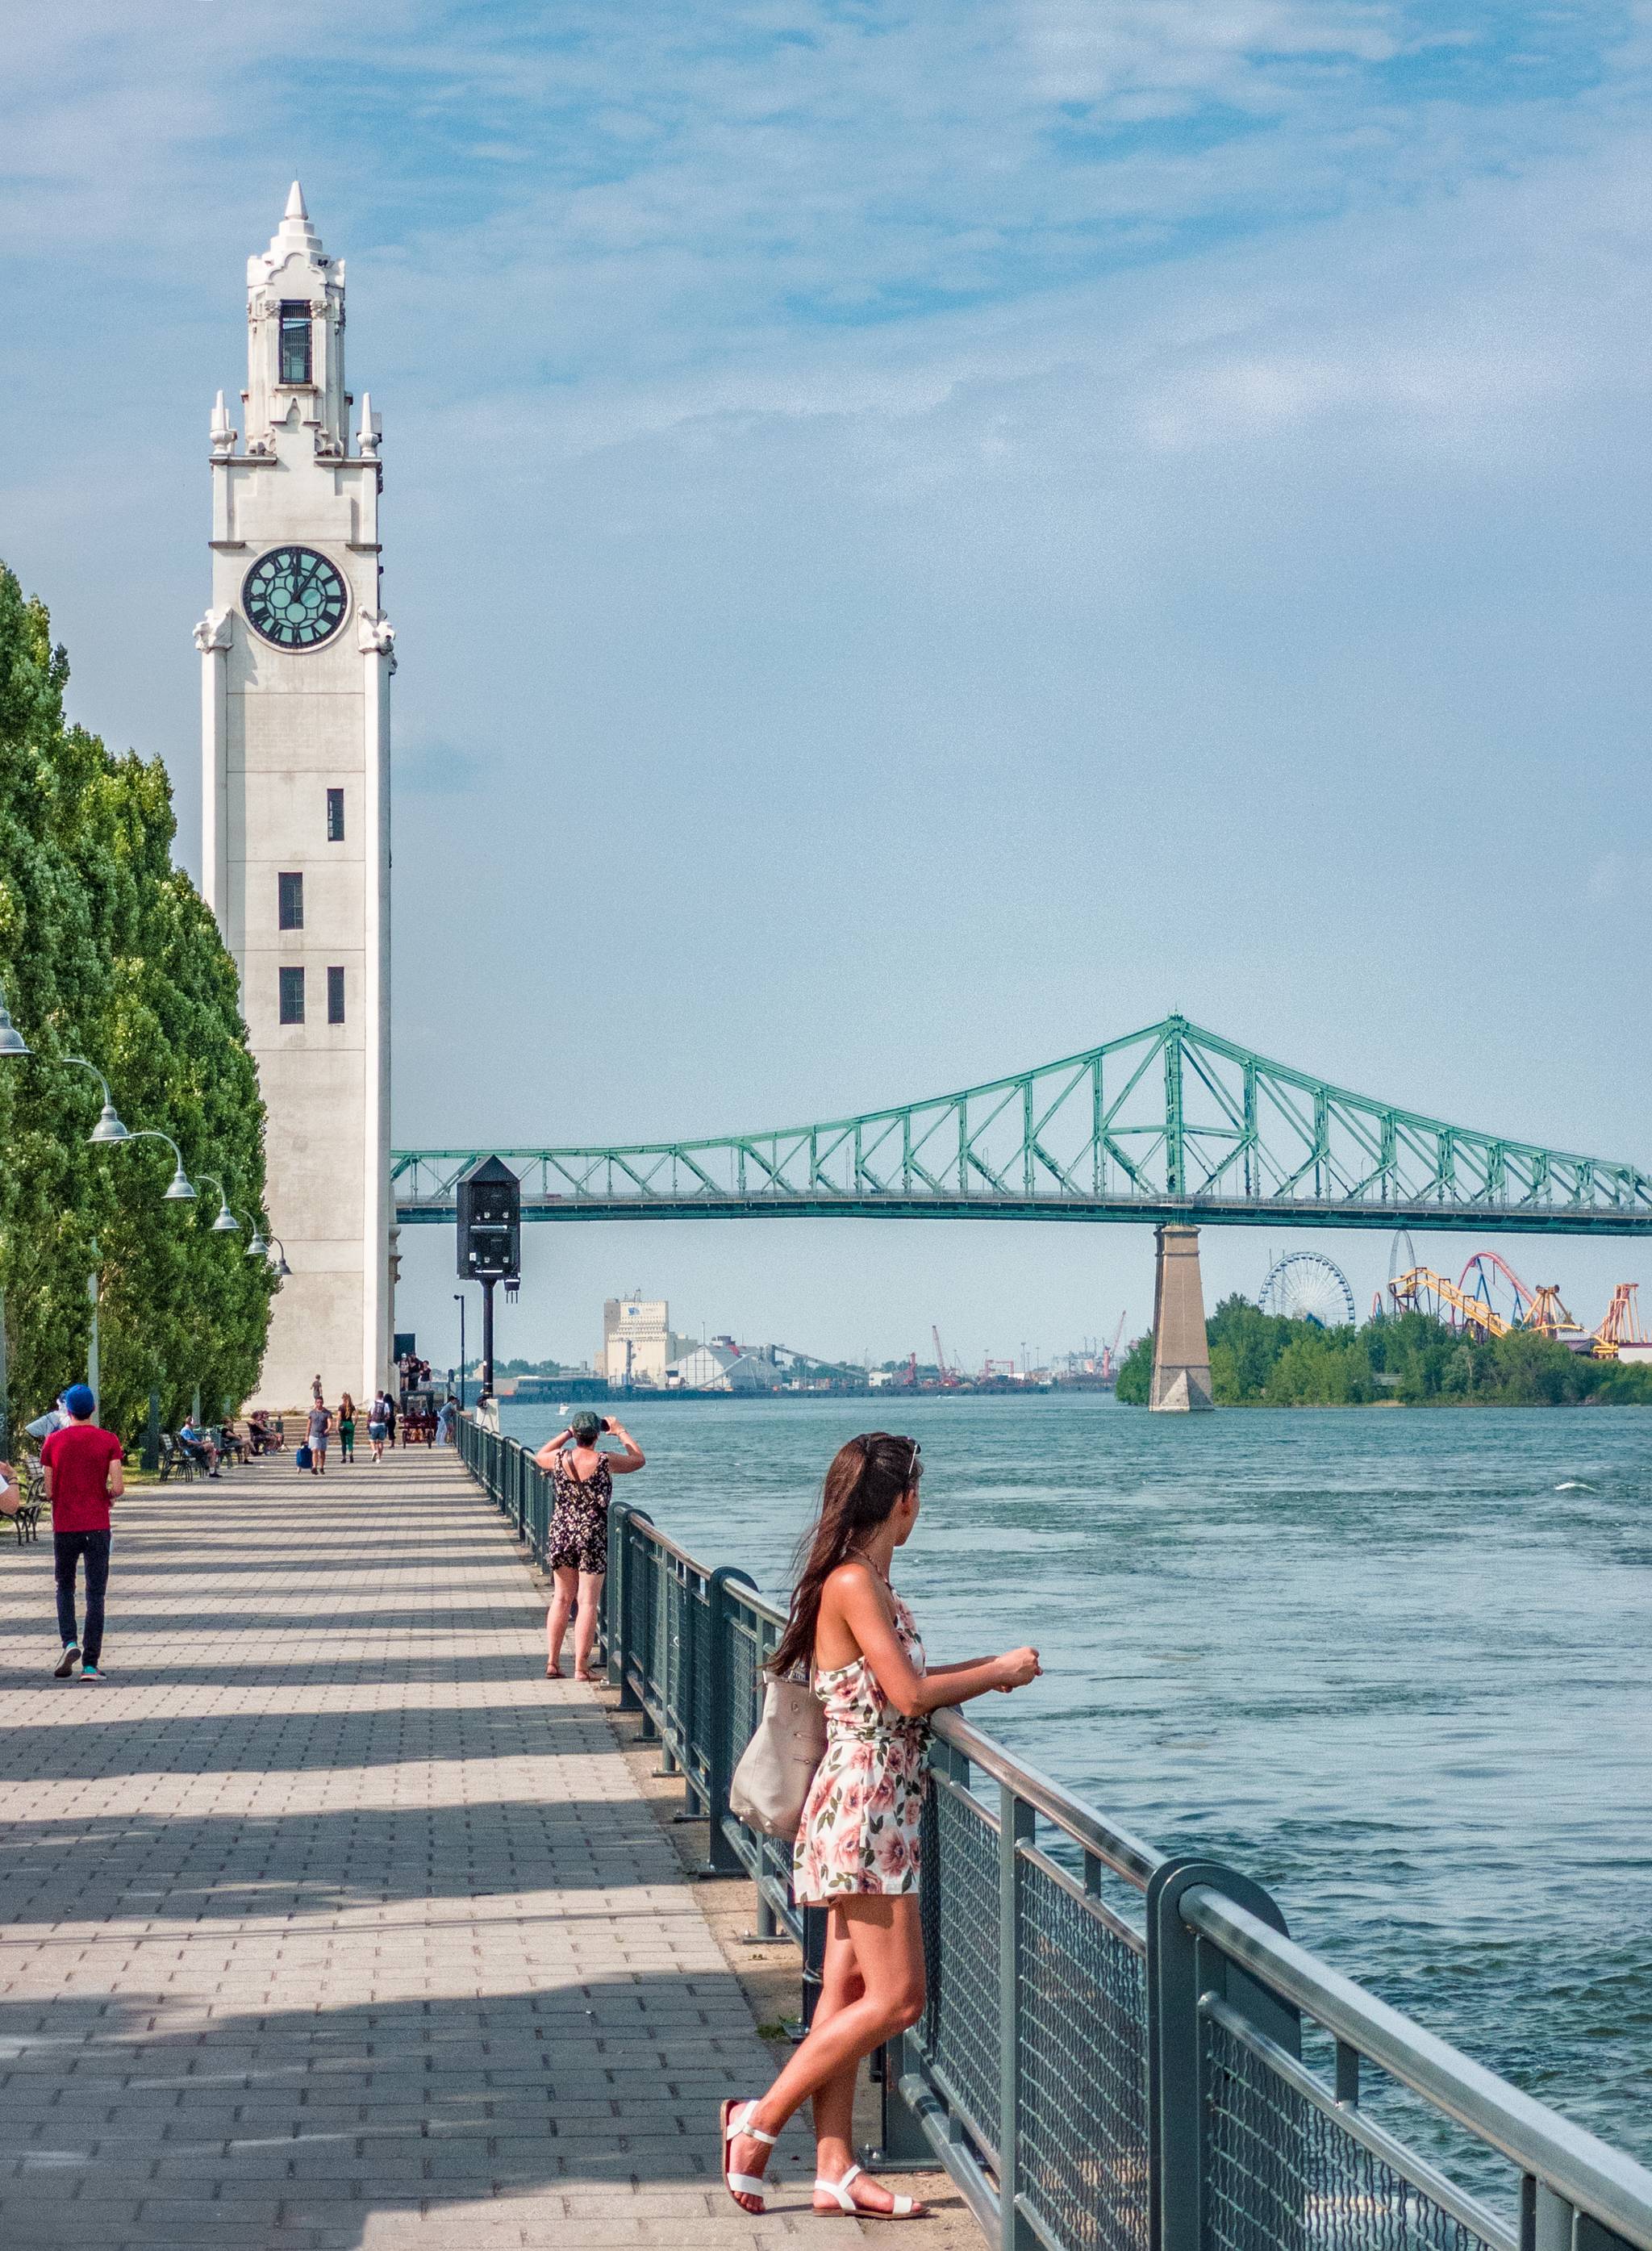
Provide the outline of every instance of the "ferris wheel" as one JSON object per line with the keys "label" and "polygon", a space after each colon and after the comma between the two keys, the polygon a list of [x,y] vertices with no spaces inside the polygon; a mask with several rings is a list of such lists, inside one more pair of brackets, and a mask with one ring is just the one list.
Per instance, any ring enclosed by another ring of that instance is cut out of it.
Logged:
{"label": "ferris wheel", "polygon": [[1256,1303],[1264,1313],[1291,1319],[1310,1320],[1323,1327],[1355,1325],[1356,1314],[1353,1296],[1345,1275],[1333,1261],[1319,1252],[1291,1252],[1276,1260],[1266,1277]]}

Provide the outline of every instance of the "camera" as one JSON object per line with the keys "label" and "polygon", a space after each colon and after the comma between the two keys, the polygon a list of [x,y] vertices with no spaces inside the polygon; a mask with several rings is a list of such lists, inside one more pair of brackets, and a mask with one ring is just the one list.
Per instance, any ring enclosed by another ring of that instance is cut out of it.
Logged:
{"label": "camera", "polygon": [[612,1430],[612,1425],[607,1417],[599,1418],[599,1430],[601,1434],[609,1434]]}

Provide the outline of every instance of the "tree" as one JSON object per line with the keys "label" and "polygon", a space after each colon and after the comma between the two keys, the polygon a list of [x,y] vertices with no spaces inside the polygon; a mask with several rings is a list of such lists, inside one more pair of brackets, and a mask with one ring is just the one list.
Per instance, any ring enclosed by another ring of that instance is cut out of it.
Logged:
{"label": "tree", "polygon": [[[265,1226],[262,1104],[238,1008],[235,970],[208,910],[169,856],[176,826],[162,763],[109,753],[100,740],[65,720],[67,656],[51,642],[48,614],[0,564],[0,986],[37,1058],[0,1065],[0,1286],[5,1290],[12,1399],[32,1414],[84,1368],[90,1316],[87,1276],[100,1273],[103,1419],[125,1435],[135,1435],[155,1383],[169,1423],[183,1415],[197,1385],[207,1413],[237,1407],[257,1381],[274,1282],[266,1261],[245,1257],[247,1222]],[[160,1141],[107,1149],[87,1145],[101,1098],[90,1073],[59,1066],[73,1053],[103,1071],[128,1126],[160,1126],[179,1144],[189,1175],[220,1174],[244,1231],[214,1236],[215,1196],[177,1206],[161,1200],[173,1160]]]}

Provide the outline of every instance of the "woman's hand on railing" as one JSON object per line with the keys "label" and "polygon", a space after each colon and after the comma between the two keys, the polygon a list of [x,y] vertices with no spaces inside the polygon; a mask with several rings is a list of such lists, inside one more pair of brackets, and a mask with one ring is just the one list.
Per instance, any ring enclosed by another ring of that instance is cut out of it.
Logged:
{"label": "woman's hand on railing", "polygon": [[1016,1688],[1028,1685],[1042,1673],[1037,1648],[1026,1646],[1000,1655],[992,1662],[999,1676],[991,1684],[999,1693],[1009,1693]]}

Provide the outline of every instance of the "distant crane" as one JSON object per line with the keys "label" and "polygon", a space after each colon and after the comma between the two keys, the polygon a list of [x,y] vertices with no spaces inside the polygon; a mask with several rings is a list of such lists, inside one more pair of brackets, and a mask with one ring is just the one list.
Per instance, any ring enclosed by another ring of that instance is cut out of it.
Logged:
{"label": "distant crane", "polygon": [[943,1389],[956,1389],[958,1380],[957,1373],[949,1368],[944,1352],[937,1326],[931,1325],[938,1382]]}
{"label": "distant crane", "polygon": [[1111,1341],[1103,1350],[1100,1373],[1103,1381],[1116,1375],[1116,1356],[1127,1315],[1127,1310],[1122,1312]]}

